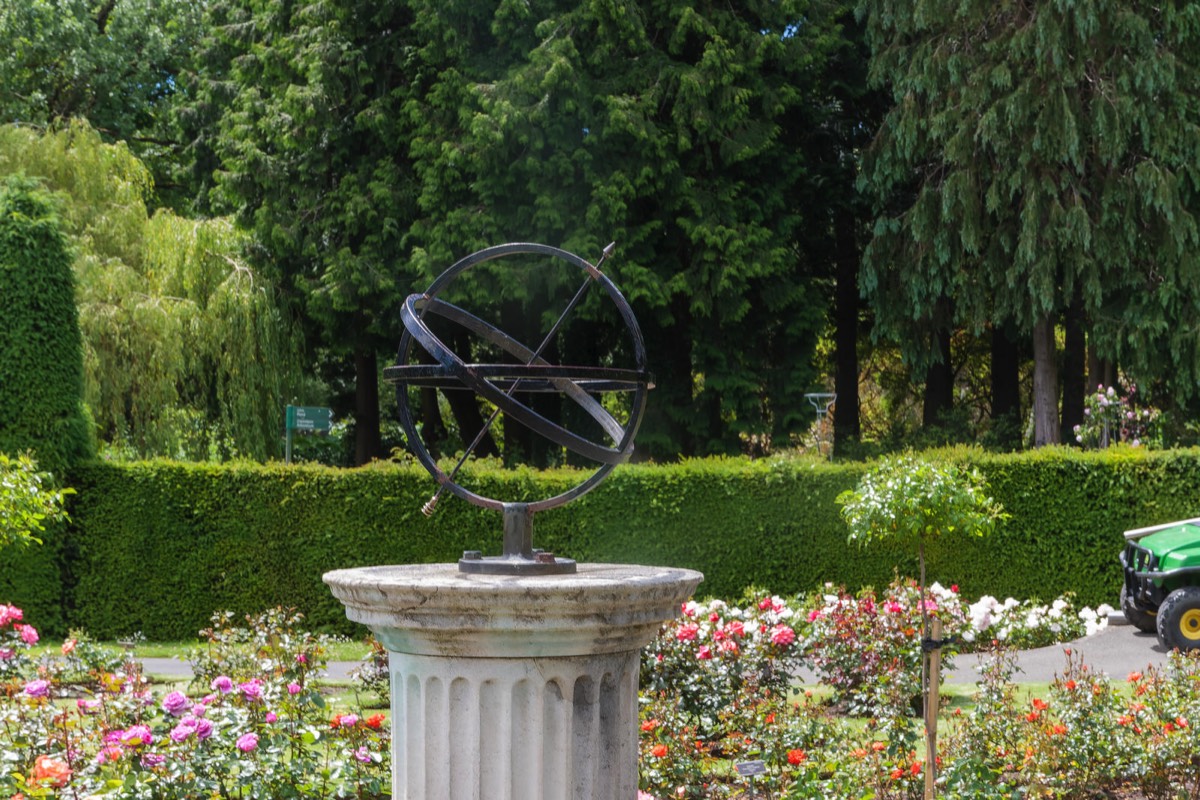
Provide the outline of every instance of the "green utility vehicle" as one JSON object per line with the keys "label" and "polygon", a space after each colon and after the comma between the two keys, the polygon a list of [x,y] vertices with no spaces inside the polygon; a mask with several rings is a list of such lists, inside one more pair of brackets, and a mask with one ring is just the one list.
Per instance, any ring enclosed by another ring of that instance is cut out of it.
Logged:
{"label": "green utility vehicle", "polygon": [[1119,558],[1125,571],[1120,597],[1120,606],[1128,621],[1142,631],[1156,633],[1160,644],[1169,649],[1187,650],[1200,647],[1200,517],[1125,532],[1126,545]]}

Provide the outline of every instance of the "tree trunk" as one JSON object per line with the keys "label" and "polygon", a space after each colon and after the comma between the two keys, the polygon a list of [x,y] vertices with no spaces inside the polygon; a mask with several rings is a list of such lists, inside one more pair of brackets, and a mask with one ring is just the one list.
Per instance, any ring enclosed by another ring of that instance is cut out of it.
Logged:
{"label": "tree trunk", "polygon": [[835,389],[837,400],[834,412],[834,449],[856,441],[861,437],[859,406],[859,371],[857,354],[859,301],[857,274],[859,263],[859,253],[854,216],[846,210],[835,215],[835,250],[836,272],[835,307],[835,336],[836,358]]}
{"label": "tree trunk", "polygon": [[1033,407],[1034,413],[1034,444],[1039,447],[1060,442],[1057,401],[1058,393],[1058,374],[1054,319],[1047,313],[1036,322],[1033,332],[1034,370]]}
{"label": "tree trunk", "polygon": [[934,358],[940,353],[940,360],[931,364],[926,374],[923,415],[923,425],[927,427],[940,424],[943,415],[951,410],[953,402],[953,371],[950,356],[950,332],[948,328],[941,328],[933,334]]}
{"label": "tree trunk", "polygon": [[356,346],[354,357],[355,361],[355,465],[362,465],[382,455],[382,447],[380,429],[379,394],[377,366],[377,358],[374,350],[364,343]]}
{"label": "tree trunk", "polygon": [[1020,403],[1020,378],[1019,371],[1020,359],[1017,346],[1003,326],[994,326],[991,331],[991,416],[993,420],[1008,417],[1019,420],[1021,412]]}
{"label": "tree trunk", "polygon": [[1063,357],[1061,431],[1061,441],[1075,442],[1074,428],[1083,422],[1083,414],[1086,374],[1086,339],[1084,329],[1084,315],[1081,301],[1077,298],[1068,308],[1064,317],[1065,345]]}

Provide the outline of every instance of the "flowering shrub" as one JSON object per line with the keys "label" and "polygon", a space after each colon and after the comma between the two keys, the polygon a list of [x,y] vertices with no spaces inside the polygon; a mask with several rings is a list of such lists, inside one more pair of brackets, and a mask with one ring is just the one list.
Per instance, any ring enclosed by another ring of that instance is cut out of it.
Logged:
{"label": "flowering shrub", "polygon": [[[806,656],[823,682],[835,691],[835,701],[845,704],[849,713],[888,718],[904,714],[919,693],[920,629],[920,588],[911,580],[895,579],[881,596],[869,588],[855,596],[827,584],[824,591],[809,599],[804,616],[809,624],[803,633]],[[928,612],[943,622],[943,670],[951,667],[954,653],[974,651],[994,640],[1018,648],[1040,647],[1093,634],[1107,627],[1111,607],[1075,609],[1069,597],[1060,597],[1048,605],[1009,598],[1002,603],[987,595],[969,606],[961,599],[956,585],[946,588],[934,582],[926,598]]]}
{"label": "flowering shrub", "polygon": [[192,651],[189,658],[196,684],[203,685],[221,675],[243,680],[267,674],[278,680],[288,681],[297,680],[302,685],[317,663],[323,664],[330,640],[327,636],[313,634],[298,627],[304,616],[292,610],[276,608],[255,616],[247,615],[244,626],[235,625],[233,612],[218,612],[212,616],[212,627],[200,631],[204,645]]}
{"label": "flowering shrub", "polygon": [[[69,670],[25,658],[7,674],[0,697],[0,736],[4,736],[4,768],[0,776],[0,798],[125,798],[165,800],[206,797],[235,798],[382,798],[390,795],[387,759],[390,744],[383,716],[335,715],[331,720],[311,678],[325,664],[315,638],[292,630],[299,617],[276,611],[251,620],[247,642],[224,622],[215,628],[200,669],[209,668],[188,693],[177,690],[156,697],[135,660],[127,659],[111,672],[88,667],[82,674],[96,672],[94,688],[61,682]],[[271,641],[252,650],[258,660],[246,660],[245,645],[261,633]],[[87,655],[76,640],[67,640],[66,657]],[[218,664],[230,667],[210,676]]]}
{"label": "flowering shrub", "polygon": [[994,639],[1009,646],[1021,649],[1036,648],[1095,634],[1107,627],[1109,616],[1115,609],[1104,603],[1094,610],[1087,606],[1076,612],[1069,596],[1060,597],[1047,606],[1031,601],[1020,602],[1010,597],[1002,603],[992,596],[985,596],[967,608],[969,623],[962,635],[968,649],[974,649],[973,644]]}
{"label": "flowering shrub", "polygon": [[1084,422],[1073,427],[1076,441],[1087,448],[1104,448],[1119,442],[1134,446],[1156,444],[1159,436],[1158,425],[1160,414],[1158,409],[1151,407],[1136,407],[1137,386],[1131,384],[1128,391],[1123,397],[1114,386],[1106,387],[1100,383],[1096,392],[1085,397]]}
{"label": "flowering shrub", "polygon": [[369,651],[362,659],[360,664],[351,671],[351,675],[361,691],[369,695],[373,695],[382,703],[386,705],[390,703],[390,682],[389,659],[388,653],[381,643],[372,636],[367,639]]}
{"label": "flowering shrub", "polygon": [[692,600],[684,604],[680,618],[666,624],[654,642],[644,652],[640,685],[645,695],[667,692],[674,696],[680,712],[702,736],[716,720],[719,712],[743,696],[756,697],[766,692],[784,694],[800,661],[801,651],[792,623],[796,613],[783,599],[773,596],[760,596],[743,607],[731,606],[718,599],[703,605]]}
{"label": "flowering shrub", "polygon": [[[869,588],[855,596],[827,584],[826,593],[817,597],[806,617],[810,624],[805,639],[808,656],[822,683],[834,689],[836,701],[845,703],[850,713],[890,719],[908,714],[920,693],[921,627],[921,591],[915,581],[895,579],[881,597]],[[963,634],[966,626],[964,607],[957,594],[957,587],[946,589],[937,582],[930,587],[925,600],[927,614],[943,621],[943,639]],[[954,648],[943,649],[942,669],[949,667]]]}
{"label": "flowering shrub", "polygon": [[800,662],[801,648],[794,625],[796,612],[784,599],[775,596],[750,593],[743,604],[731,606],[722,601],[684,603],[680,617],[664,626],[656,640],[644,650],[641,677],[642,731],[641,736],[642,788],[660,796],[703,798],[730,796],[735,784],[707,776],[712,759],[725,761],[762,760],[770,765],[770,773],[759,778],[762,788],[777,787],[805,760],[799,756],[822,737],[796,718],[800,712],[788,702],[792,677]]}
{"label": "flowering shrub", "polygon": [[1067,664],[1063,674],[1054,681],[1047,696],[1018,701],[1011,682],[1012,659],[1001,652],[990,662],[972,713],[962,716],[943,753],[949,764],[945,773],[947,798],[982,798],[1022,796],[1086,797],[1109,796],[1116,789],[1138,790],[1136,797],[1161,798],[1196,797],[1200,791],[1200,766],[1196,762],[1192,723],[1200,709],[1200,656],[1173,654],[1167,670],[1130,673],[1127,680],[1128,692],[1120,691],[1110,678],[1092,671],[1067,649]]}

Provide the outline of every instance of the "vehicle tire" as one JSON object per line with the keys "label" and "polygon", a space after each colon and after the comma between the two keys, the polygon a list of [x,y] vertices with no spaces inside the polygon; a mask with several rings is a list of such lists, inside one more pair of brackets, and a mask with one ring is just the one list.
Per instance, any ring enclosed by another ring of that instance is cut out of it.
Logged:
{"label": "vehicle tire", "polygon": [[1120,607],[1127,621],[1140,631],[1147,633],[1157,633],[1157,613],[1140,608],[1128,594],[1126,586],[1122,585],[1120,592]]}
{"label": "vehicle tire", "polygon": [[1184,587],[1173,591],[1160,606],[1157,617],[1157,635],[1159,643],[1169,649],[1191,650],[1200,647],[1200,587]]}

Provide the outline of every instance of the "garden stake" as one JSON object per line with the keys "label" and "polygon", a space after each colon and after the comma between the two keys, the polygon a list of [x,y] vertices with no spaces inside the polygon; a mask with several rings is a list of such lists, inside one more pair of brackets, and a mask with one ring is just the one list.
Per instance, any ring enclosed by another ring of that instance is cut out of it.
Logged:
{"label": "garden stake", "polygon": [[929,800],[936,798],[936,775],[937,731],[939,708],[940,682],[940,668],[942,640],[942,621],[938,618],[933,616],[930,620],[930,645],[925,655],[928,684],[924,705],[926,733],[925,798]]}

